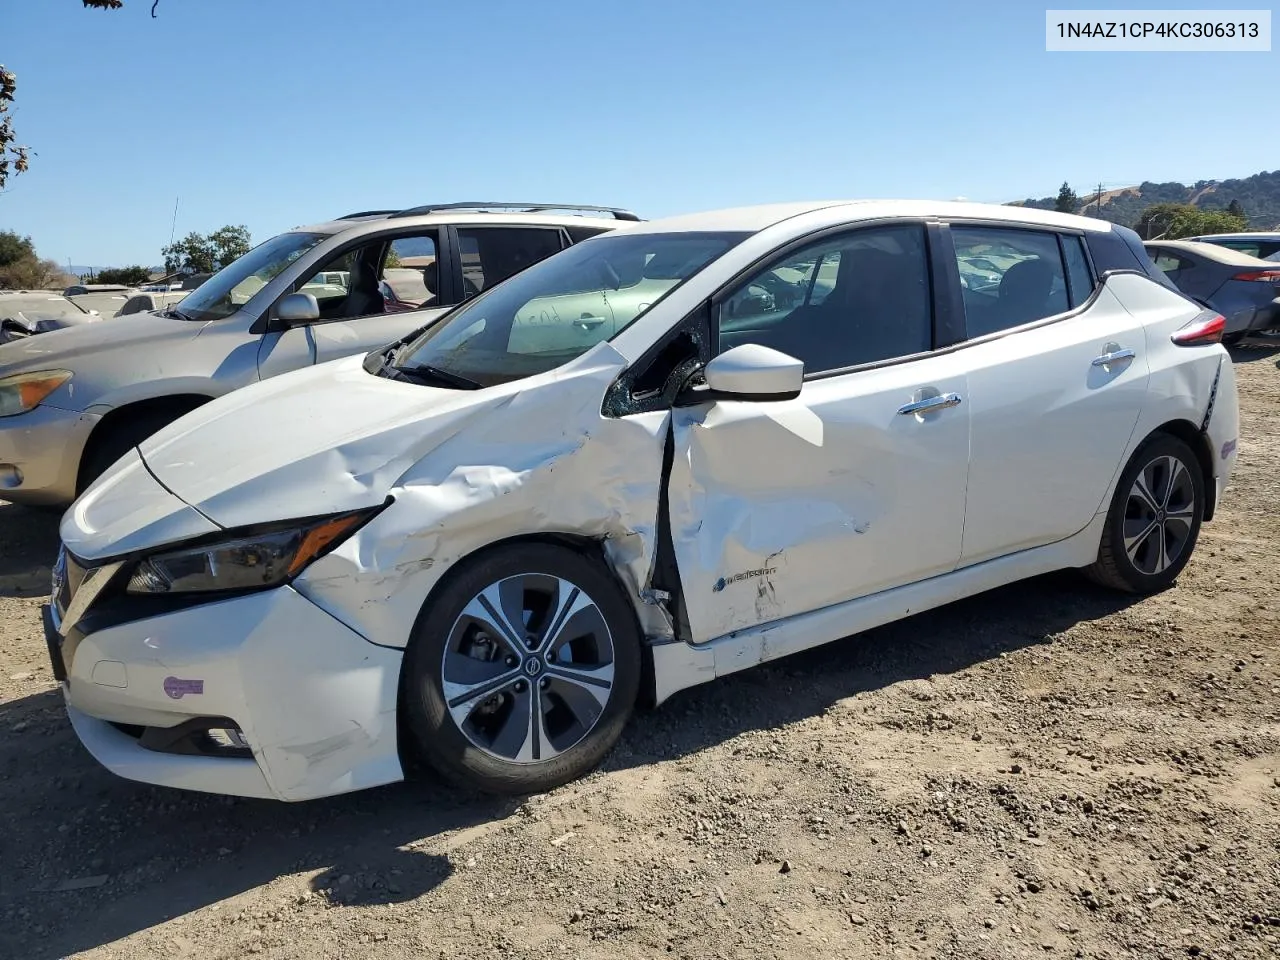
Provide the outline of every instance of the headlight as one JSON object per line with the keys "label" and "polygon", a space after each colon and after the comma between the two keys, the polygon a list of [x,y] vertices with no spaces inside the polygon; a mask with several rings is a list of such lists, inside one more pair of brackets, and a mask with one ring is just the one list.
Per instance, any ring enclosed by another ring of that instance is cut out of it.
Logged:
{"label": "headlight", "polygon": [[29,411],[38,405],[51,393],[72,377],[72,372],[65,370],[49,370],[15,375],[0,379],[0,417],[11,416]]}
{"label": "headlight", "polygon": [[131,594],[161,594],[250,590],[278,586],[296,577],[306,566],[329,550],[379,511],[375,510],[342,515],[292,527],[161,553],[141,561],[133,571],[126,589]]}

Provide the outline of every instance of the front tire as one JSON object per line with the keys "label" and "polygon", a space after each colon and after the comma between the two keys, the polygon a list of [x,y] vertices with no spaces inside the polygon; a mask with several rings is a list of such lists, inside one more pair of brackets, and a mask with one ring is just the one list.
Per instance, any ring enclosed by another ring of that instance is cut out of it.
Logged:
{"label": "front tire", "polygon": [[430,601],[413,632],[405,660],[401,699],[411,743],[430,765],[455,782],[491,793],[524,794],[543,792],[584,775],[596,766],[618,739],[634,707],[641,674],[640,638],[634,615],[619,586],[600,563],[566,547],[542,543],[523,543],[484,554],[456,573]]}
{"label": "front tire", "polygon": [[1200,464],[1188,444],[1172,435],[1158,434],[1141,445],[1120,477],[1107,518],[1096,562],[1084,571],[1090,578],[1103,585],[1131,593],[1154,593],[1171,587],[1187,563],[1197,542],[1205,507],[1205,482]]}

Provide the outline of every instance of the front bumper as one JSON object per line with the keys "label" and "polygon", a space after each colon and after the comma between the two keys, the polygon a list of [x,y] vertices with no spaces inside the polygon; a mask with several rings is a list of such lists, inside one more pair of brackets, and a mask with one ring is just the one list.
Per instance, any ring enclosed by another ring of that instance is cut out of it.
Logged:
{"label": "front bumper", "polygon": [[[402,652],[369,643],[287,586],[109,626],[62,640],[51,617],[45,620],[56,673],[61,659],[67,681],[62,685],[72,723],[83,744],[100,763],[120,776],[154,784],[217,793],[297,801],[347,792],[404,779],[397,748],[396,705]],[[200,724],[200,718],[223,718],[242,730],[253,756],[207,755],[193,751],[161,752],[143,744],[182,724]]]}
{"label": "front bumper", "polygon": [[65,505],[74,499],[81,455],[94,425],[100,419],[98,415],[65,410],[41,404],[28,412],[0,419],[0,499],[32,505]]}

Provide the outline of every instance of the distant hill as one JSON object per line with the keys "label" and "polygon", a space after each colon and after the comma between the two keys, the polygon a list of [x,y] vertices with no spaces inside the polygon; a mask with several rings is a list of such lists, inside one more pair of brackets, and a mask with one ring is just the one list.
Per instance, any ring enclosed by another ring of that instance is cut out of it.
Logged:
{"label": "distant hill", "polygon": [[[1249,220],[1249,228],[1255,230],[1271,230],[1280,228],[1280,170],[1261,172],[1245,178],[1219,181],[1203,180],[1191,185],[1175,182],[1158,183],[1147,181],[1135,186],[1106,191],[1102,194],[1100,207],[1095,201],[1095,194],[1081,191],[1079,213],[1102,218],[1131,227],[1136,225],[1144,208],[1161,203],[1189,203],[1207,210],[1225,210],[1234,199],[1239,201]],[[1044,209],[1054,209],[1056,196],[1030,198],[1011,204]]]}

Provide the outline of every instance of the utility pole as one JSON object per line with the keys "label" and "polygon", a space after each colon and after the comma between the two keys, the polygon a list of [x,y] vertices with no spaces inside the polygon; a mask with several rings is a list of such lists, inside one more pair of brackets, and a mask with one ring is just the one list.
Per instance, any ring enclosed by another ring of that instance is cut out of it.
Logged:
{"label": "utility pole", "polygon": [[1103,190],[1103,185],[1100,181],[1097,186],[1097,191],[1095,201],[1095,216],[1101,219],[1101,201]]}

